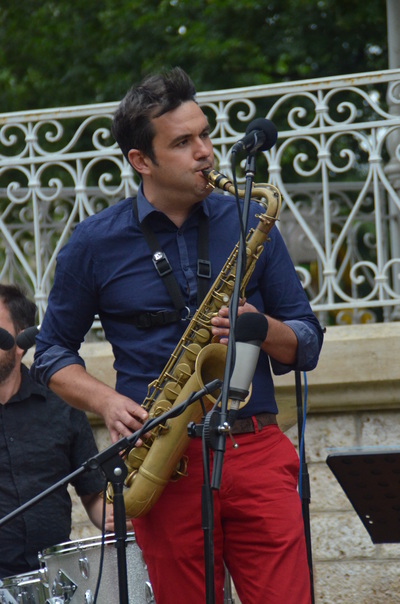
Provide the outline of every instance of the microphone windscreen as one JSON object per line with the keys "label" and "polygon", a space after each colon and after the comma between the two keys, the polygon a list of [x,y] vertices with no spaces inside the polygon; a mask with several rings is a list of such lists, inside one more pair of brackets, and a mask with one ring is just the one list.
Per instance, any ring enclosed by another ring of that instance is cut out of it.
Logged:
{"label": "microphone windscreen", "polygon": [[16,338],[16,342],[19,347],[24,350],[28,350],[31,347],[35,345],[35,337],[39,331],[39,327],[33,326],[27,328],[23,331],[18,334]]}
{"label": "microphone windscreen", "polygon": [[3,350],[10,350],[15,345],[15,341],[13,336],[6,330],[2,328],[0,328],[0,349]]}
{"label": "microphone windscreen", "polygon": [[265,136],[265,140],[263,144],[260,148],[260,150],[268,150],[272,148],[275,144],[277,140],[278,136],[278,132],[275,124],[271,121],[265,118],[256,118],[247,126],[246,130],[246,134],[250,134],[251,132],[259,130],[263,132]]}
{"label": "microphone windscreen", "polygon": [[267,336],[268,328],[268,319],[261,313],[246,312],[248,313],[243,313],[236,318],[235,335],[236,342],[241,342],[258,341],[263,342]]}

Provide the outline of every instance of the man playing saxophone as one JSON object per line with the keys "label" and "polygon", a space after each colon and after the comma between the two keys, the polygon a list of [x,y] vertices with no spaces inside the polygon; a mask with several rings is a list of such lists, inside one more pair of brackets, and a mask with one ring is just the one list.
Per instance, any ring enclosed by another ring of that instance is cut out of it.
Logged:
{"label": "man playing saxophone", "polygon": [[[149,77],[129,90],[113,117],[113,134],[125,157],[142,181],[136,199],[126,199],[80,223],[59,255],[54,282],[37,342],[32,374],[72,405],[102,415],[113,441],[138,429],[148,415],[142,405],[148,386],[159,375],[199,305],[205,281],[210,288],[239,238],[239,225],[234,198],[213,192],[202,171],[211,169],[214,162],[209,123],[196,101],[193,83],[183,70],[176,68],[166,73]],[[214,495],[214,543],[215,603],[223,604],[224,561],[243,604],[310,604],[310,585],[300,499],[297,492],[298,458],[295,449],[276,423],[277,408],[271,372],[306,371],[316,367],[323,339],[321,327],[313,314],[278,229],[272,228],[266,245],[254,269],[238,312],[260,312],[268,318],[268,329],[254,377],[251,399],[239,414],[232,430],[239,449],[226,448],[220,488]],[[188,476],[166,486],[158,501],[146,515],[133,520],[137,541],[144,554],[157,604],[204,604],[205,596],[203,537],[201,523],[202,439],[194,438],[187,447]],[[100,317],[107,340],[112,344],[117,374],[116,391],[87,374],[78,350],[97,313]],[[228,309],[223,305],[209,326],[213,336],[226,343],[229,332]],[[249,223],[254,228],[261,208],[252,202]],[[155,254],[151,246],[155,239],[159,249]]]}

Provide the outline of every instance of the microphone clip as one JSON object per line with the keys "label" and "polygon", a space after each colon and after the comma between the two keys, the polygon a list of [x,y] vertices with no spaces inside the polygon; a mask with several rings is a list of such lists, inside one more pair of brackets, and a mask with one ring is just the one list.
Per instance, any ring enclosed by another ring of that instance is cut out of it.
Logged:
{"label": "microphone clip", "polygon": [[232,443],[232,448],[237,449],[239,446],[234,439],[231,431],[232,427],[226,420],[221,423],[221,414],[219,410],[212,410],[207,415],[202,418],[202,421],[199,425],[194,422],[190,422],[187,427],[188,436],[191,438],[200,437],[204,436],[204,439],[209,449],[215,451],[219,449],[219,436],[223,434],[228,435]]}

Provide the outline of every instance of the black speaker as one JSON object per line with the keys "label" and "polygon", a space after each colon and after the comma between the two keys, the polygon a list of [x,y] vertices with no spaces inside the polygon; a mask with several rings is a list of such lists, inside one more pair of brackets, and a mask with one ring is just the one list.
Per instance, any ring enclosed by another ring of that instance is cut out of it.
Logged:
{"label": "black speaker", "polygon": [[328,456],[326,461],[364,525],[374,543],[400,543],[400,448],[386,447],[357,448],[335,449]]}

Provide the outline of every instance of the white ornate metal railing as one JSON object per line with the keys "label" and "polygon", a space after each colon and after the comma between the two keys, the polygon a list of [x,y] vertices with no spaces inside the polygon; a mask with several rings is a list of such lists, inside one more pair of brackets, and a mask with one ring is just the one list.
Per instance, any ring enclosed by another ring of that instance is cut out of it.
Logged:
{"label": "white ornate metal railing", "polygon": [[[198,100],[209,118],[218,166],[221,172],[231,175],[230,148],[242,135],[249,121],[256,117],[266,117],[274,122],[279,131],[278,142],[271,150],[259,154],[256,181],[268,181],[280,188],[284,201],[279,225],[314,309],[325,322],[391,321],[400,317],[400,69],[291,83],[198,93]],[[110,123],[116,103],[0,114],[0,281],[21,283],[35,297],[42,319],[59,249],[67,240],[73,226],[87,216],[136,192],[137,184],[134,174],[123,158],[110,133]]]}

